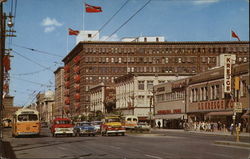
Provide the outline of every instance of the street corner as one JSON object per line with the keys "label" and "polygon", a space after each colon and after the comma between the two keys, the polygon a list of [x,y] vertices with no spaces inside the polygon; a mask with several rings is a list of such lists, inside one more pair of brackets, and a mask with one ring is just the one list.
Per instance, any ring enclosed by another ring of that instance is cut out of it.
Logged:
{"label": "street corner", "polygon": [[214,144],[220,145],[235,146],[242,147],[250,149],[250,143],[245,142],[241,142],[229,141],[215,141]]}
{"label": "street corner", "polygon": [[16,157],[11,145],[10,142],[4,141],[0,141],[0,158],[3,159],[1,158],[6,159],[16,159]]}

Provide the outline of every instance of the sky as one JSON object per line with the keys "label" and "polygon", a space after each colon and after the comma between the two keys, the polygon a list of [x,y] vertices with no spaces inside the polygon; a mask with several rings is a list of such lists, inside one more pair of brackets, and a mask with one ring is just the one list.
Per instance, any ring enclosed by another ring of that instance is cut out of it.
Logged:
{"label": "sky", "polygon": [[[7,48],[13,48],[12,52],[10,78],[10,95],[14,96],[14,106],[25,106],[35,101],[35,94],[49,90],[54,90],[54,72],[58,67],[63,66],[62,60],[75,45],[76,36],[68,36],[68,27],[77,30],[100,30],[100,38],[105,39],[108,37],[143,6],[149,0],[118,0],[8,0],[4,5],[4,10],[7,14],[12,11],[16,13],[14,21],[14,28],[16,36],[6,40]],[[166,41],[235,41],[238,39],[232,38],[230,30],[235,31],[242,41],[249,41],[249,0],[152,0],[109,39],[111,41],[118,41],[125,37],[152,36],[164,36]],[[84,3],[95,6],[102,7],[103,12],[99,13],[85,13],[84,8]],[[100,29],[120,8],[124,3],[125,5],[111,21],[104,28]]]}

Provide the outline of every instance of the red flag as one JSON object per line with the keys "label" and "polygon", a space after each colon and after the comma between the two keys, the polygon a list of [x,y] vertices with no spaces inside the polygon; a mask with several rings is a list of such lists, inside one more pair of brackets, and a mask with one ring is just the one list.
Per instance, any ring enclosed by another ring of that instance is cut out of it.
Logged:
{"label": "red flag", "polygon": [[72,30],[70,27],[68,30],[68,34],[71,35],[78,35],[79,33],[79,31],[77,30]]}
{"label": "red flag", "polygon": [[9,55],[4,55],[3,60],[3,64],[5,72],[7,72],[11,69],[10,66],[10,62]]}
{"label": "red flag", "polygon": [[102,8],[98,6],[92,6],[88,4],[85,3],[85,10],[87,13],[91,13],[102,12]]}
{"label": "red flag", "polygon": [[240,39],[237,34],[233,31],[232,32],[232,37],[235,38],[237,38],[240,42]]}

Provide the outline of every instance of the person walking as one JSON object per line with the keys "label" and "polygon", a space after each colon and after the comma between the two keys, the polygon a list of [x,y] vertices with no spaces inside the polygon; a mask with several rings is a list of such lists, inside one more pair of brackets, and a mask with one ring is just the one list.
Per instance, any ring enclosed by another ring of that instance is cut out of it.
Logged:
{"label": "person walking", "polygon": [[157,122],[159,129],[161,126],[161,122],[159,120],[158,123]]}

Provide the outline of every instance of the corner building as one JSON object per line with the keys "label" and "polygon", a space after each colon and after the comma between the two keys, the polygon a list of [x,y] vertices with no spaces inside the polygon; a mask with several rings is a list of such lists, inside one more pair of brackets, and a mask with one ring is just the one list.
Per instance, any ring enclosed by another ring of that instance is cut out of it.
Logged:
{"label": "corner building", "polygon": [[227,53],[230,54],[236,54],[237,59],[235,63],[243,63],[249,61],[249,41],[236,41],[214,42],[109,42],[97,41],[95,42],[81,42],[76,45],[63,60],[65,65],[64,69],[65,91],[64,89],[65,108],[70,110],[71,115],[78,115],[89,112],[90,104],[89,88],[102,82],[113,85],[114,79],[128,73],[148,73],[159,74],[163,73],[170,76],[190,76],[208,70],[208,69],[216,66],[218,55]]}

